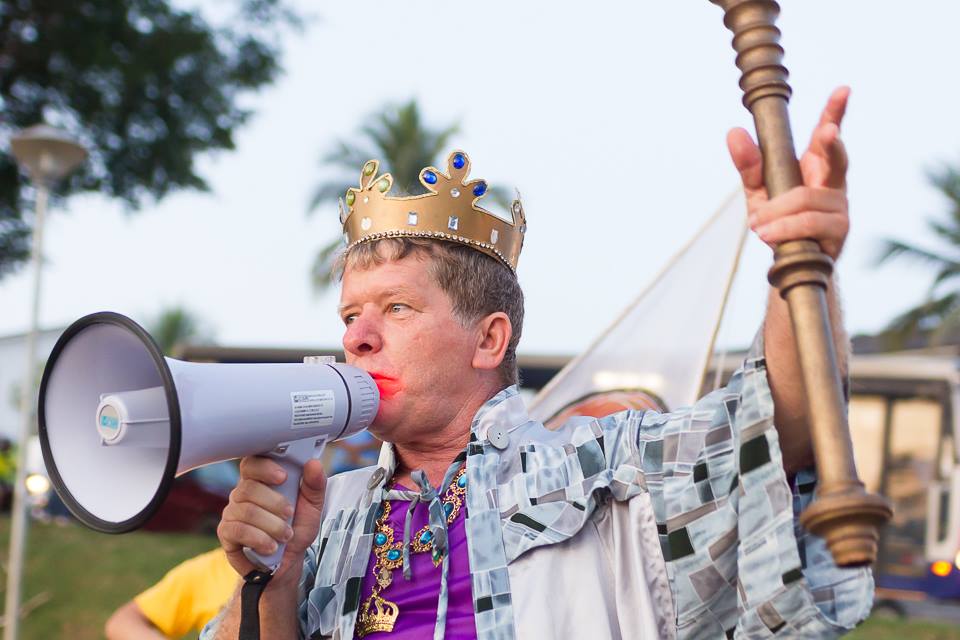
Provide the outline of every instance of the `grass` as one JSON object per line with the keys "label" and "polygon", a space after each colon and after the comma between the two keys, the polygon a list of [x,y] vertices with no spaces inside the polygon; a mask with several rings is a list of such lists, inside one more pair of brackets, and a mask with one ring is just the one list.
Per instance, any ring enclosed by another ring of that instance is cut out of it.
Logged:
{"label": "grass", "polygon": [[[113,610],[156,581],[168,570],[179,562],[216,546],[216,537],[138,532],[118,536],[97,533],[77,525],[61,526],[31,523],[25,577],[22,596],[25,603],[36,597],[43,601],[22,621],[21,636],[24,640],[55,638],[78,640],[102,640],[104,623]],[[938,623],[881,618],[872,618],[846,637],[855,640],[960,640],[960,628]],[[6,568],[9,518],[3,515],[0,519],[0,558]]]}
{"label": "grass", "polygon": [[[41,602],[21,623],[21,637],[25,640],[53,638],[70,638],[74,640],[102,640],[104,623],[114,609],[158,580],[171,568],[183,560],[214,547],[218,544],[215,537],[177,534],[138,532],[122,535],[101,534],[77,525],[60,526],[33,522],[30,527],[21,602],[27,603],[32,599]],[[6,569],[10,518],[5,515],[0,520],[0,556]],[[0,588],[5,591],[5,573]]]}
{"label": "grass", "polygon": [[852,640],[960,640],[960,628],[947,624],[922,621],[908,621],[883,617],[877,617],[869,619],[845,638]]}

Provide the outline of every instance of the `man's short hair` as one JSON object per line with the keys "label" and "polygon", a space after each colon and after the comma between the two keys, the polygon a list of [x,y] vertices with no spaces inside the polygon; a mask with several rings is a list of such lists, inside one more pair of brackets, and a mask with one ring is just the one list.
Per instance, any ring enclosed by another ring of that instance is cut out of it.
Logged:
{"label": "man's short hair", "polygon": [[524,313],[523,293],[514,272],[494,258],[474,249],[457,243],[423,238],[394,237],[361,243],[353,247],[340,258],[335,268],[341,278],[346,268],[366,269],[388,261],[399,260],[415,253],[431,260],[429,271],[435,282],[450,298],[455,316],[462,325],[467,326],[494,312],[503,312],[509,317],[513,332],[498,372],[504,385],[519,384],[516,349],[521,336]]}

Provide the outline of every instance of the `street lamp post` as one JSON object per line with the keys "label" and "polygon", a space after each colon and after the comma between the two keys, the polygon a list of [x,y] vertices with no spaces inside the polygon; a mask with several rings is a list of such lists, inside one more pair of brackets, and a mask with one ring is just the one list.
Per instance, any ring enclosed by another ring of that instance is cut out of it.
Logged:
{"label": "street lamp post", "polygon": [[33,273],[33,292],[31,318],[27,338],[27,352],[26,371],[21,390],[20,407],[22,422],[18,449],[10,541],[4,623],[4,640],[15,640],[18,636],[22,577],[27,525],[27,497],[25,484],[27,443],[32,431],[32,411],[35,397],[33,390],[41,281],[42,245],[45,215],[51,186],[77,168],[87,156],[86,150],[65,133],[47,125],[39,124],[26,129],[11,138],[12,152],[20,168],[28,174],[36,192],[31,258]]}

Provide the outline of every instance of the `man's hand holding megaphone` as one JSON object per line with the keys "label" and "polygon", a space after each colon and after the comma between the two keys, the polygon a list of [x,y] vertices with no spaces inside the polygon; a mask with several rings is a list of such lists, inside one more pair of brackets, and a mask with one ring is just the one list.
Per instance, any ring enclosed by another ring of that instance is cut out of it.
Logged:
{"label": "man's hand holding megaphone", "polygon": [[242,576],[257,568],[244,555],[243,548],[248,547],[265,556],[274,553],[280,544],[286,543],[284,554],[272,581],[273,589],[289,583],[296,589],[302,567],[304,553],[319,533],[327,478],[319,460],[309,460],[304,467],[293,521],[289,526],[287,522],[295,508],[274,487],[281,485],[287,474],[277,462],[263,456],[249,456],[242,459],[240,465],[240,480],[231,493],[217,530],[217,534],[232,566]]}

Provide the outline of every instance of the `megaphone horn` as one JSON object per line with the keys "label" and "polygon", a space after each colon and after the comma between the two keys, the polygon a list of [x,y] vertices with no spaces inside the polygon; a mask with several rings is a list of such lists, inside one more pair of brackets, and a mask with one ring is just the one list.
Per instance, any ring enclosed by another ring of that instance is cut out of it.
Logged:
{"label": "megaphone horn", "polygon": [[[350,365],[313,361],[302,364],[214,364],[186,362],[165,357],[146,330],[129,318],[113,312],[98,312],[77,320],[58,338],[44,371],[39,394],[39,435],[43,456],[52,484],[72,513],[85,525],[101,532],[122,533],[141,527],[160,507],[175,477],[197,467],[247,455],[262,454],[278,460],[288,477],[278,489],[295,507],[304,463],[320,456],[326,443],[355,434],[371,425],[379,406],[379,391],[369,374]],[[263,571],[275,571],[285,548],[281,546],[267,557],[245,548],[246,556]]]}

